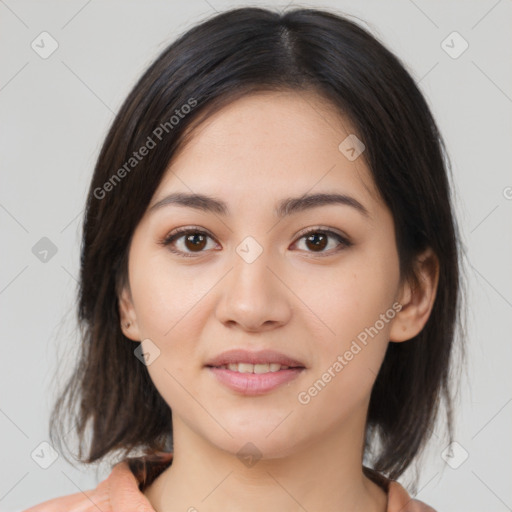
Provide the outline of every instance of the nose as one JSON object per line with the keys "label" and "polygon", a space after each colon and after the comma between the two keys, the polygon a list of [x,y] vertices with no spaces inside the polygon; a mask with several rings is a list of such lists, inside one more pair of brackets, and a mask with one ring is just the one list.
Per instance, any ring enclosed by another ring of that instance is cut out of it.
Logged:
{"label": "nose", "polygon": [[255,261],[248,263],[236,254],[234,256],[234,267],[222,281],[222,289],[220,298],[216,308],[216,315],[219,321],[230,328],[237,326],[245,331],[254,332],[272,330],[287,323],[290,319],[292,310],[290,302],[291,293],[283,282],[283,277],[271,267],[264,251]]}

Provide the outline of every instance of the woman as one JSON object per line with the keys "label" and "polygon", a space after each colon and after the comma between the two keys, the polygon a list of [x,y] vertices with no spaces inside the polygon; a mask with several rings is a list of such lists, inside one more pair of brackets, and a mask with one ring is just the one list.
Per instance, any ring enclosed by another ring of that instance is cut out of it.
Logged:
{"label": "woman", "polygon": [[[335,13],[302,8],[279,14],[258,7],[226,11],[194,27],[166,49],[140,79],[121,108],[104,142],[89,189],[82,244],[79,308],[84,347],[75,375],[56,405],[52,421],[52,441],[59,446],[66,414],[75,419],[80,442],[78,458],[90,464],[118,451],[123,452],[108,478],[93,490],[57,498],[31,508],[29,512],[100,510],[104,511],[223,510],[345,510],[370,512],[431,511],[430,507],[415,499],[395,480],[416,460],[429,438],[440,404],[445,401],[450,439],[452,426],[449,380],[459,300],[458,247],[442,141],[424,98],[398,59],[362,28]],[[90,446],[83,449],[90,422]]]}

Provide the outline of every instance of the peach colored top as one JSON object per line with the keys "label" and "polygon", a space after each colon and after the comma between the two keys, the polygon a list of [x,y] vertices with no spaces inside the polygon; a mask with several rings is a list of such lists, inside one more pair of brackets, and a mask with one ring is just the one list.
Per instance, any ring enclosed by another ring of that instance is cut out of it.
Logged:
{"label": "peach colored top", "polygon": [[[100,511],[105,512],[156,512],[141,490],[143,478],[140,474],[136,475],[131,469],[127,461],[122,461],[114,466],[109,476],[97,485],[95,489],[55,498],[33,506],[22,512],[96,512]],[[368,476],[387,492],[388,500],[386,512],[436,512],[433,508],[420,501],[411,498],[408,493],[400,483],[388,479],[376,472],[367,469]],[[172,453],[160,452],[158,456],[166,465],[161,468],[162,470],[171,463]]]}

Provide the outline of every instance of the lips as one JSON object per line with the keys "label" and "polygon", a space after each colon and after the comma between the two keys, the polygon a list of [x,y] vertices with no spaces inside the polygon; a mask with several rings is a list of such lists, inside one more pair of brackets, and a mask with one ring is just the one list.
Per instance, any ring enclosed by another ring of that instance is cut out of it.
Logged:
{"label": "lips", "polygon": [[300,368],[299,367],[280,370],[275,372],[257,373],[247,373],[234,371],[220,367],[206,367],[206,370],[219,382],[224,386],[239,395],[246,396],[252,396],[263,395],[278,389],[299,377],[302,373],[306,371],[304,367]]}
{"label": "lips", "polygon": [[248,396],[263,395],[291,382],[306,370],[305,364],[295,358],[273,350],[251,351],[240,349],[233,349],[222,353],[208,361],[204,366],[217,381],[238,394]]}
{"label": "lips", "polygon": [[246,365],[269,365],[269,369],[278,368],[274,365],[280,364],[280,367],[297,368],[306,368],[305,364],[296,359],[279,352],[271,350],[264,350],[255,352],[241,349],[234,349],[222,353],[208,361],[204,366],[211,367],[229,367],[229,365],[237,365],[245,371],[252,374],[255,370]]}
{"label": "lips", "polygon": [[258,364],[242,363],[230,363],[230,364],[219,366],[215,368],[226,369],[240,373],[253,373],[258,374],[278,371],[287,369],[290,367],[276,363],[262,363]]}

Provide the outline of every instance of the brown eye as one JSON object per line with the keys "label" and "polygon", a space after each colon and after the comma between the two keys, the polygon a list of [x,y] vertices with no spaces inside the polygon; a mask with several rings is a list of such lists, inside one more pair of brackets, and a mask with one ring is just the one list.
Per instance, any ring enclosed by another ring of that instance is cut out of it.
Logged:
{"label": "brown eye", "polygon": [[314,251],[318,251],[317,250],[321,251],[327,246],[328,238],[324,233],[318,232],[317,233],[313,233],[307,236],[306,242],[308,247]]}
{"label": "brown eye", "polygon": [[[305,252],[311,252],[327,256],[352,245],[352,243],[345,237],[333,231],[329,230],[319,229],[317,228],[303,234],[299,239],[299,241],[305,240]],[[330,244],[331,245],[330,249],[326,250]],[[331,244],[330,241],[336,241]]]}
{"label": "brown eye", "polygon": [[184,243],[186,248],[192,251],[201,251],[206,245],[206,238],[203,234],[197,233],[192,234],[184,235]]}
{"label": "brown eye", "polygon": [[[173,232],[160,242],[163,246],[168,247],[170,251],[184,257],[192,257],[201,255],[211,249],[215,249],[215,242],[212,247],[208,247],[209,240],[215,241],[209,233],[198,229],[186,228],[181,228]],[[352,245],[352,243],[345,237],[331,230],[317,228],[303,234],[299,239],[299,241],[305,240],[305,252],[315,253],[321,256],[328,256]]]}
{"label": "brown eye", "polygon": [[208,233],[197,229],[185,228],[174,231],[162,241],[160,243],[169,248],[170,251],[184,257],[193,257],[194,253],[198,255],[205,251],[208,246],[208,240],[214,240]]}

